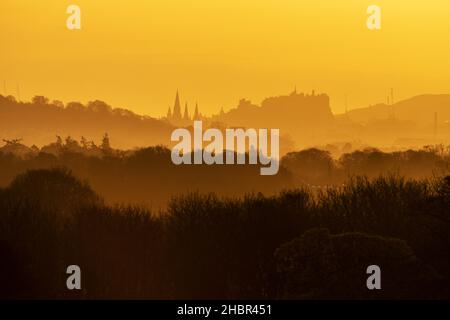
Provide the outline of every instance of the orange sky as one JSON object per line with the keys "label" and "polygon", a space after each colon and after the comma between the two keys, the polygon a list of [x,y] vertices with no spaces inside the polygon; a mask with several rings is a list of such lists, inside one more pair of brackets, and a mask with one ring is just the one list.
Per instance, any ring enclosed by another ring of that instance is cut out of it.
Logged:
{"label": "orange sky", "polygon": [[[7,93],[17,96],[18,84],[22,100],[29,100],[34,94],[43,94],[66,102],[74,100],[85,102],[95,99],[102,99],[116,107],[126,107],[139,113],[157,116],[164,115],[173,102],[175,91],[179,89],[183,103],[187,98],[191,108],[197,100],[202,111],[207,114],[218,112],[223,105],[226,110],[235,106],[240,98],[248,98],[257,103],[267,96],[289,93],[297,85],[298,91],[315,89],[330,94],[333,112],[343,112],[345,92],[351,108],[384,101],[389,88],[394,86],[397,99],[424,93],[450,93],[450,0],[380,0],[375,2],[362,0],[151,0],[108,1],[104,0],[0,0],[0,7],[0,93],[5,80]],[[371,3],[382,7],[382,31],[369,31],[366,27],[366,9]],[[66,28],[66,7],[71,4],[78,4],[82,11],[82,30],[72,32]]]}

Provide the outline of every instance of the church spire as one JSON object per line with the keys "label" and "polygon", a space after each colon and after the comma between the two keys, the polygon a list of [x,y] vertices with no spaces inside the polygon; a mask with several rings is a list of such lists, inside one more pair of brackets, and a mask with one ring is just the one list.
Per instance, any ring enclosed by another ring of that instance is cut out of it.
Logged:
{"label": "church spire", "polygon": [[182,119],[181,118],[181,109],[179,95],[178,90],[177,90],[175,102],[173,110],[173,119],[176,120]]}
{"label": "church spire", "polygon": [[188,120],[190,120],[188,110],[188,105],[186,101],[185,105],[184,116],[183,115],[184,120],[190,121]]}
{"label": "church spire", "polygon": [[194,113],[193,120],[200,120],[198,108],[198,103],[196,103],[195,111]]}
{"label": "church spire", "polygon": [[167,114],[167,119],[171,119],[172,115],[171,109],[169,106]]}

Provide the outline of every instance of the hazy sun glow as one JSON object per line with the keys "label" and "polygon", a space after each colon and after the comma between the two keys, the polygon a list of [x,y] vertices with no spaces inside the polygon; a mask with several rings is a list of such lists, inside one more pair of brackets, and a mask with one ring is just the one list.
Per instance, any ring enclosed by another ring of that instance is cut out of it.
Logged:
{"label": "hazy sun glow", "polygon": [[[383,102],[389,88],[394,87],[397,99],[404,98],[423,93],[450,93],[450,2],[446,0],[406,1],[379,0],[375,3],[382,7],[382,31],[369,31],[366,27],[366,8],[374,2],[362,0],[333,1],[327,0],[175,0],[128,1],[83,0],[1,0],[0,5],[0,68],[1,94],[6,81],[7,93],[17,96],[19,90],[21,99],[27,100],[37,93],[64,101],[101,99],[116,107],[125,107],[137,112],[157,116],[163,115],[172,104],[176,89],[180,90],[181,100],[189,102],[191,109],[197,100],[202,112],[209,114],[235,106],[240,98],[247,97],[258,104],[264,97],[288,93],[297,85],[298,90],[314,90],[330,94],[333,112],[342,112],[344,108],[344,97],[347,93],[350,107],[365,106],[372,103]],[[79,5],[82,11],[82,30],[72,32],[66,28],[66,7],[73,3]]]}

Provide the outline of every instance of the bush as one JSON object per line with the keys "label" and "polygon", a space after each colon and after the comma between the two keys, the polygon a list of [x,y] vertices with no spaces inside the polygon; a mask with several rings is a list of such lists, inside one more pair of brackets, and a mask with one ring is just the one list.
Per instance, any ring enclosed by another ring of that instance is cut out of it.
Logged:
{"label": "bush", "polygon": [[[440,283],[441,277],[429,266],[420,261],[414,254],[411,248],[402,240],[369,235],[361,233],[347,233],[331,236],[327,229],[312,229],[301,236],[283,245],[276,251],[277,267],[283,278],[280,294],[282,298],[330,299],[338,297],[344,299],[387,299],[436,298],[442,287]],[[367,276],[366,268],[371,265],[378,265],[381,269],[381,290],[368,290],[366,283]]]}

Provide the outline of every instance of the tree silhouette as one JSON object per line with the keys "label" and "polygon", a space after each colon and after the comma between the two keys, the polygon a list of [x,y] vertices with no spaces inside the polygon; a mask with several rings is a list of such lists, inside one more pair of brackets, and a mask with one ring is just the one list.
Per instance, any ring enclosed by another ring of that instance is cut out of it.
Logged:
{"label": "tree silhouette", "polygon": [[32,98],[32,103],[38,105],[47,105],[49,103],[49,99],[46,97],[37,95]]}

